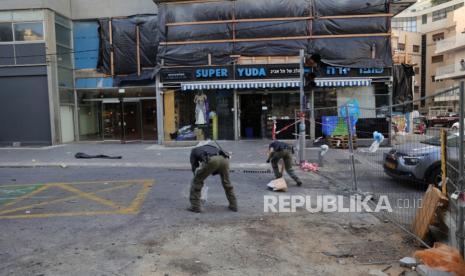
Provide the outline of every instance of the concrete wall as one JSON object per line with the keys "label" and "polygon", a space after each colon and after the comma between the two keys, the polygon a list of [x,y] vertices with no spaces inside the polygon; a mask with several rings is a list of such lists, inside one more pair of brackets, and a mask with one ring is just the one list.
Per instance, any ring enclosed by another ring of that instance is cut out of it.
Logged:
{"label": "concrete wall", "polygon": [[152,0],[0,0],[0,10],[36,9],[51,9],[64,16],[75,20],[84,19],[89,19],[109,17],[126,16],[138,14],[152,14],[157,12],[156,6]]}
{"label": "concrete wall", "polygon": [[138,14],[150,14],[157,13],[157,9],[152,0],[71,0],[72,19],[76,20],[81,19],[88,19],[109,17],[126,16]]}
{"label": "concrete wall", "polygon": [[71,7],[70,0],[1,0],[0,10],[7,10],[30,9],[51,9],[67,17],[71,17]]}

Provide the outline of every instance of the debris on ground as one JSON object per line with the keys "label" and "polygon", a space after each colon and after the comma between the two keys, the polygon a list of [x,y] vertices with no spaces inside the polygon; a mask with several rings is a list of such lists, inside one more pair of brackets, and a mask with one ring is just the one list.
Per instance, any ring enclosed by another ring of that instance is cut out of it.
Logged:
{"label": "debris on ground", "polygon": [[446,272],[434,269],[425,265],[420,265],[416,268],[416,272],[421,276],[449,276],[460,275],[464,275],[463,271],[462,274],[453,274],[449,272]]}
{"label": "debris on ground", "polygon": [[389,275],[381,270],[377,269],[373,269],[369,271],[368,274],[368,275],[373,276],[389,276]]}
{"label": "debris on ground", "polygon": [[319,167],[318,164],[314,163],[310,163],[305,161],[301,164],[301,169],[306,172],[317,172],[319,171]]}
{"label": "debris on ground", "polygon": [[[451,247],[441,243],[435,243],[433,248],[419,251],[415,252],[414,256],[422,262],[428,268],[432,268],[429,270],[435,270],[454,273],[455,275],[464,276],[465,274],[465,262],[457,249]],[[418,270],[421,266],[417,266],[417,271],[421,274]],[[421,268],[424,269],[423,265]],[[430,274],[432,275],[436,275],[436,274]],[[429,274],[425,274],[426,275],[431,275]]]}
{"label": "debris on ground", "polygon": [[406,267],[410,268],[414,267],[418,265],[418,263],[416,259],[411,257],[403,257],[399,262],[401,267]]}

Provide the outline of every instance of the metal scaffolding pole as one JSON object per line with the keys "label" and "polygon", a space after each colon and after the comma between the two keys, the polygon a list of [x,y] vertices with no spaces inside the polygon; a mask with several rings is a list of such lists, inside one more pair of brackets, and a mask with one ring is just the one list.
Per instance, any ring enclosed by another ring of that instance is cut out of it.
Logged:
{"label": "metal scaffolding pole", "polygon": [[464,234],[464,207],[464,189],[464,167],[464,135],[465,127],[464,123],[465,115],[465,99],[464,84],[463,80],[460,84],[460,111],[459,134],[460,141],[459,146],[459,186],[461,195],[459,199],[458,209],[457,228],[457,233],[456,233],[458,245],[460,253],[464,256]]}
{"label": "metal scaffolding pole", "polygon": [[305,56],[305,52],[304,50],[300,50],[300,115],[299,138],[299,160],[302,164],[305,160],[305,155],[306,139],[305,135],[306,131],[305,122],[305,107],[306,109],[305,96],[304,87],[305,81],[304,76],[305,78],[304,71]]}

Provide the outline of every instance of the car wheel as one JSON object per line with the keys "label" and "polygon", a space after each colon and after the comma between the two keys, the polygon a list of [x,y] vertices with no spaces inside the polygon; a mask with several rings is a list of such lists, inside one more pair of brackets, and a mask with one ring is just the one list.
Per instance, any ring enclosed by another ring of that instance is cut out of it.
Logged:
{"label": "car wheel", "polygon": [[428,185],[432,184],[436,187],[438,188],[440,187],[440,183],[442,180],[441,168],[440,167],[436,167],[431,171],[426,179],[426,184]]}

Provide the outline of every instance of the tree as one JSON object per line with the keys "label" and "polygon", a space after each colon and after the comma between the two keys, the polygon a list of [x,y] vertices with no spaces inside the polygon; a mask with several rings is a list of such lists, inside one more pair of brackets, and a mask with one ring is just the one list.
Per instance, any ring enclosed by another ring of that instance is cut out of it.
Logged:
{"label": "tree", "polygon": [[452,0],[431,0],[432,5],[434,6],[445,3],[450,1]]}

